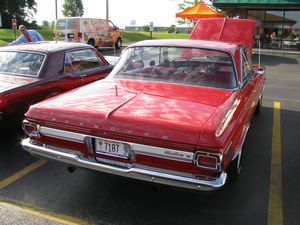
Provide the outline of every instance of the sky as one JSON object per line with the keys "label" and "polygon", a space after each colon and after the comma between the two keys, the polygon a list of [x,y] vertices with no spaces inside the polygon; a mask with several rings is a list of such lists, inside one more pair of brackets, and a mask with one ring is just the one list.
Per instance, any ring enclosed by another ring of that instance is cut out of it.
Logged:
{"label": "sky", "polygon": [[[117,26],[121,28],[125,28],[125,26],[130,26],[134,20],[136,26],[140,26],[149,25],[150,22],[153,22],[154,26],[170,26],[175,23],[175,16],[176,12],[179,12],[178,7],[178,3],[182,2],[182,0],[109,0],[109,19]],[[34,16],[34,18],[40,26],[44,20],[52,22],[51,21],[55,20],[55,0],[36,0],[37,6],[37,12]],[[100,18],[106,18],[106,0],[82,0],[83,5],[84,9],[84,13],[83,17]],[[58,18],[63,17],[62,11],[62,7],[64,0],[57,0],[57,8]]]}

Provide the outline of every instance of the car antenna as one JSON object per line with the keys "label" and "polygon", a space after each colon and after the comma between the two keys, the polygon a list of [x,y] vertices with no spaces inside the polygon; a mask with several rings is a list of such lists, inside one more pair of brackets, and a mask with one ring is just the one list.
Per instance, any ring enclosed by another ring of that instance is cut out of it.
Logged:
{"label": "car antenna", "polygon": [[260,57],[261,53],[260,44],[260,39],[258,42],[259,51],[258,49],[258,61],[259,67],[258,67],[259,69],[261,65],[261,61]]}

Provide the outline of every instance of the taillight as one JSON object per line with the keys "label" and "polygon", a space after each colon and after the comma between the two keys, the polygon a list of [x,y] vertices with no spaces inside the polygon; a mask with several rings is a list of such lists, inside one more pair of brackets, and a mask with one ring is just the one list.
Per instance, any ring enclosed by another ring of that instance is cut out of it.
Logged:
{"label": "taillight", "polygon": [[38,124],[31,122],[27,120],[24,120],[22,126],[23,129],[27,136],[28,135],[30,137],[40,137],[39,130],[40,130],[40,126]]}
{"label": "taillight", "polygon": [[197,151],[195,154],[194,162],[197,167],[211,170],[220,171],[221,171],[222,167],[222,155],[217,153],[208,152],[202,151]]}
{"label": "taillight", "polygon": [[78,34],[78,38],[81,39],[82,37],[82,33],[80,31]]}
{"label": "taillight", "polygon": [[53,31],[53,35],[51,36],[53,36],[53,40],[56,40],[56,35]]}

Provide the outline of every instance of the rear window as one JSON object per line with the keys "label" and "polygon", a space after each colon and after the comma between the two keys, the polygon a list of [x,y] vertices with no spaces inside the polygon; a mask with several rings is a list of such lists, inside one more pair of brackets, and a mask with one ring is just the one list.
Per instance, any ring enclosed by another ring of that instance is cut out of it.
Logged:
{"label": "rear window", "polygon": [[225,89],[231,89],[237,87],[237,83],[235,73],[233,62],[231,57],[228,53],[219,51],[197,48],[172,47],[153,46],[155,47],[133,47],[126,49],[112,72],[112,76],[118,79],[133,79],[147,81],[175,83],[198,86],[211,87]]}
{"label": "rear window", "polygon": [[41,54],[24,52],[0,52],[0,73],[5,74],[11,74],[21,76],[32,76],[36,77],[41,69],[43,63],[45,58],[45,55]]}
{"label": "rear window", "polygon": [[66,20],[57,20],[56,27],[57,30],[65,30],[66,28]]}
{"label": "rear window", "polygon": [[57,30],[75,30],[76,26],[76,19],[70,18],[72,19],[61,19],[57,20],[56,27]]}

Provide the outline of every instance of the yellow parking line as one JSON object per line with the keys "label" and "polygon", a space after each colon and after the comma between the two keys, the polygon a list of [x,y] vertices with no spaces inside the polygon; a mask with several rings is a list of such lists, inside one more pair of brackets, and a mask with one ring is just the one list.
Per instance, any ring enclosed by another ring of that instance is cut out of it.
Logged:
{"label": "yellow parking line", "polygon": [[274,102],[273,125],[272,148],[271,170],[270,185],[269,191],[268,214],[268,225],[283,225],[282,199],[282,178],[281,155],[281,133],[280,110],[280,102]]}
{"label": "yellow parking line", "polygon": [[18,211],[31,214],[32,215],[42,218],[52,221],[57,222],[64,224],[71,225],[89,225],[90,223],[86,221],[76,218],[64,215],[52,213],[53,212],[46,212],[42,210],[34,209],[30,207],[23,206],[17,205],[13,203],[8,202],[4,202],[0,201],[0,205],[4,206],[5,207],[13,209],[16,211]]}
{"label": "yellow parking line", "polygon": [[41,166],[47,162],[48,161],[43,160],[39,160],[19,171],[5,179],[1,181],[0,182],[0,190],[4,188],[17,180],[30,173]]}

